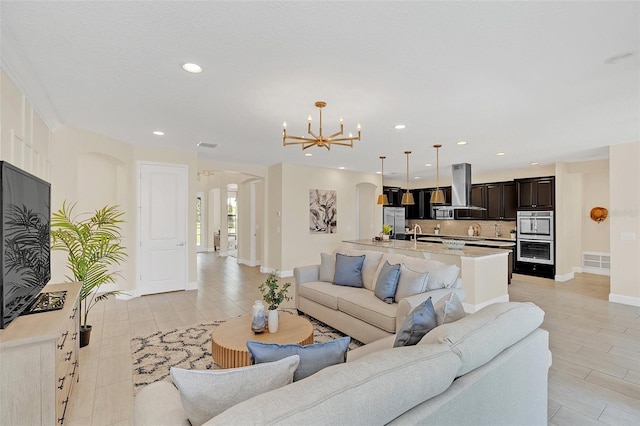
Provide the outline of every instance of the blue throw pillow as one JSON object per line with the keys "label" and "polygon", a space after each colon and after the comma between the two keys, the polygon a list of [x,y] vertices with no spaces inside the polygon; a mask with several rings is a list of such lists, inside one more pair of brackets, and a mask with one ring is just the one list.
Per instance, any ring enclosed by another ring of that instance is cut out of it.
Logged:
{"label": "blue throw pillow", "polygon": [[374,292],[375,296],[385,302],[390,304],[394,302],[394,297],[397,287],[400,274],[400,264],[391,265],[386,260],[380,271],[375,285]]}
{"label": "blue throw pillow", "polygon": [[363,262],[364,264],[365,255],[357,256],[350,256],[337,253],[336,256],[335,273],[333,283],[337,285],[355,287],[363,287],[362,272]]}
{"label": "blue throw pillow", "polygon": [[329,342],[302,346],[294,344],[283,345],[270,343],[265,343],[254,341],[248,341],[246,344],[253,364],[258,364],[268,362],[273,362],[294,355],[299,355],[300,359],[299,365],[293,376],[293,381],[301,380],[319,371],[324,368],[332,365],[346,362],[347,351],[349,349],[350,337],[343,337]]}
{"label": "blue throw pillow", "polygon": [[437,319],[435,310],[430,296],[426,301],[416,307],[405,319],[396,335],[394,347],[416,345],[422,338],[427,333],[437,326]]}

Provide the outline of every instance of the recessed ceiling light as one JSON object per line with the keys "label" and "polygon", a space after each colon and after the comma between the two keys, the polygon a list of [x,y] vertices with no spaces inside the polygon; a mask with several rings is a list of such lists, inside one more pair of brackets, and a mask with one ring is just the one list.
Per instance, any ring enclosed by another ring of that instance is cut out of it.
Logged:
{"label": "recessed ceiling light", "polygon": [[426,165],[425,163],[425,167],[430,167],[433,165],[431,163],[427,163]]}
{"label": "recessed ceiling light", "polygon": [[466,141],[461,141],[457,142],[457,145],[466,145],[469,143]]}
{"label": "recessed ceiling light", "polygon": [[342,166],[338,168],[341,170],[344,170],[345,168],[346,167]]}
{"label": "recessed ceiling light", "polygon": [[404,124],[396,124],[398,125],[394,125],[394,129],[399,130],[405,129],[406,127],[406,125]]}
{"label": "recessed ceiling light", "polygon": [[530,165],[533,166],[539,165],[539,162],[530,162]]}
{"label": "recessed ceiling light", "polygon": [[376,174],[382,174],[382,172],[381,171],[377,171]]}
{"label": "recessed ceiling light", "polygon": [[502,156],[507,155],[503,152],[499,152],[494,155],[498,156]]}
{"label": "recessed ceiling light", "polygon": [[304,155],[307,157],[310,157],[314,154],[310,153],[305,153]]}
{"label": "recessed ceiling light", "polygon": [[196,64],[192,63],[186,63],[182,65],[182,68],[186,71],[192,73],[199,73],[203,71],[202,67]]}
{"label": "recessed ceiling light", "polygon": [[160,131],[153,131],[153,134],[157,136],[164,136],[165,134],[164,132]]}
{"label": "recessed ceiling light", "polygon": [[413,178],[417,180],[421,178],[419,176],[415,176],[415,177]]}

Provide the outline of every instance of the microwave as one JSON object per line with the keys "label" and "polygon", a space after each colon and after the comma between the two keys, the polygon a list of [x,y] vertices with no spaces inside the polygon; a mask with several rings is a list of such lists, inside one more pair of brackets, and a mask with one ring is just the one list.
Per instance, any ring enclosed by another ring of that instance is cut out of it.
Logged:
{"label": "microwave", "polygon": [[454,219],[454,210],[449,208],[435,208],[434,211],[435,215],[435,219]]}
{"label": "microwave", "polygon": [[539,239],[553,241],[554,239],[554,211],[517,211],[517,229],[518,239]]}

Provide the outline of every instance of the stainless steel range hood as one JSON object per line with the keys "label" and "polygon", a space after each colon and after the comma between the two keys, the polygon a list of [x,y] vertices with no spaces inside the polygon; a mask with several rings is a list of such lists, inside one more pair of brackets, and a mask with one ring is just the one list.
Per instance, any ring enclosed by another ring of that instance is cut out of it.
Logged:
{"label": "stainless steel range hood", "polygon": [[452,164],[452,201],[451,205],[444,205],[435,207],[436,210],[456,210],[460,209],[475,210],[486,210],[485,208],[471,205],[471,164],[466,163]]}

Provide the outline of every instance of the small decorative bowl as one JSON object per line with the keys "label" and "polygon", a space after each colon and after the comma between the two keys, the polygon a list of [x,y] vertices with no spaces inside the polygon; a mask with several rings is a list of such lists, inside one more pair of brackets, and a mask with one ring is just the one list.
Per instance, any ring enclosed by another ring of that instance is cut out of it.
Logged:
{"label": "small decorative bowl", "polygon": [[458,250],[465,246],[465,241],[459,240],[442,240],[442,244],[446,246],[448,249],[457,250]]}

